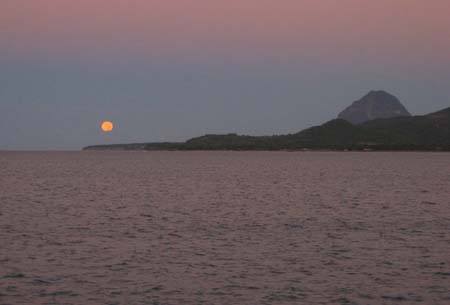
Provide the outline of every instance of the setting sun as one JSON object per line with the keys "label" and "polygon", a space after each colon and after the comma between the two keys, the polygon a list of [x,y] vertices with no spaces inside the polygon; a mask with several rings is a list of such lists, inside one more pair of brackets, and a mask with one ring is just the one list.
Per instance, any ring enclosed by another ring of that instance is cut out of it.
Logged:
{"label": "setting sun", "polygon": [[108,121],[104,121],[101,126],[101,129],[105,132],[111,132],[113,130],[114,126],[114,124],[112,122]]}

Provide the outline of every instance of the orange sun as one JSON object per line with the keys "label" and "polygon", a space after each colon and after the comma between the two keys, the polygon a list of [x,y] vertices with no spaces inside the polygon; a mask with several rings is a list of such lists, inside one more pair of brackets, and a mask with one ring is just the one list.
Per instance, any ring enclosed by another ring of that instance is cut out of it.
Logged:
{"label": "orange sun", "polygon": [[114,124],[110,121],[104,121],[101,126],[101,129],[105,132],[111,132],[113,130],[114,126]]}

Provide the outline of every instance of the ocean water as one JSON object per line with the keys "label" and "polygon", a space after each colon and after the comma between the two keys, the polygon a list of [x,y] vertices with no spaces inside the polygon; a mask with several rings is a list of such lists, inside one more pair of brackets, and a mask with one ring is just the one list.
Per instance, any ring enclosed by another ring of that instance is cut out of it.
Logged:
{"label": "ocean water", "polygon": [[0,304],[450,304],[450,153],[224,152],[58,152],[48,153],[2,152],[0,156]]}

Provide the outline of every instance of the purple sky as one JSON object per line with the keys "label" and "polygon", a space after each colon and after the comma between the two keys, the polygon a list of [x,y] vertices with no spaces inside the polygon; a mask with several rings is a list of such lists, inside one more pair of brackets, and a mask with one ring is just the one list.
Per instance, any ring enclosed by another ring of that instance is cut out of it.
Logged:
{"label": "purple sky", "polygon": [[[372,89],[384,89],[397,96],[413,114],[422,114],[450,106],[450,1],[399,0],[395,1],[327,0],[239,0],[216,1],[198,0],[157,1],[147,0],[35,0],[2,0],[0,4],[0,149],[77,149],[90,144],[151,141],[176,141],[207,133],[224,133],[233,132],[258,135],[293,132],[334,118],[340,110]],[[103,120],[113,120],[117,128],[110,134],[101,133],[99,126]]]}

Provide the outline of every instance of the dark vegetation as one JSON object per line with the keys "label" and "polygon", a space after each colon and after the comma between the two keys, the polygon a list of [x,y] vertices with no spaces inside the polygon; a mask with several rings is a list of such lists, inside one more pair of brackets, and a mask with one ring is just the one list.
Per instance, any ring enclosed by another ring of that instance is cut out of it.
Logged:
{"label": "dark vegetation", "polygon": [[341,119],[332,120],[320,126],[313,127],[294,134],[270,136],[249,136],[233,134],[219,135],[207,135],[191,139],[181,143],[157,143],[123,144],[85,147],[89,150],[112,150],[116,149],[125,150],[306,150],[310,149],[317,150],[412,150],[435,151],[450,151],[450,107],[431,114],[420,116],[390,118],[386,119],[379,119],[355,125]]}

